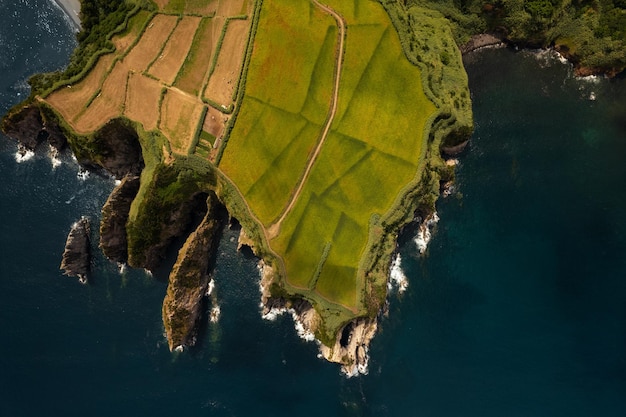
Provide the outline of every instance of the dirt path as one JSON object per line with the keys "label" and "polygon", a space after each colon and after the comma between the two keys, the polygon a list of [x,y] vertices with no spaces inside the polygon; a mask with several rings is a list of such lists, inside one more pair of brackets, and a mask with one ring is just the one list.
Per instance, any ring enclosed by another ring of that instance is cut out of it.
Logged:
{"label": "dirt path", "polygon": [[342,16],[329,7],[318,2],[318,0],[311,0],[315,5],[325,12],[329,14],[336,20],[339,30],[339,41],[338,45],[334,78],[335,82],[334,89],[331,99],[331,103],[326,123],[318,141],[316,148],[310,158],[303,175],[299,183],[288,204],[277,221],[268,228],[267,235],[270,239],[275,237],[279,234],[281,225],[283,221],[292,209],[299,197],[315,162],[320,152],[329,133],[337,111],[338,105],[338,98],[344,54],[346,29],[346,24]]}

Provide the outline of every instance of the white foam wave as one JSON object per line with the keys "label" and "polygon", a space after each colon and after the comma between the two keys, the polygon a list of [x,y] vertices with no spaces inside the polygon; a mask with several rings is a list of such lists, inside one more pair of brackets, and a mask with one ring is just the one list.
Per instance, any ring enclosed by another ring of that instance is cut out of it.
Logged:
{"label": "white foam wave", "polygon": [[577,77],[578,80],[589,83],[596,84],[600,83],[601,79],[602,78],[596,75],[589,75],[587,76]]}
{"label": "white foam wave", "polygon": [[217,323],[219,320],[221,313],[221,309],[219,305],[215,305],[211,310],[209,316],[211,324],[212,323]]}
{"label": "white foam wave", "polygon": [[[296,332],[301,339],[311,342],[316,340],[314,333],[307,329],[304,325],[300,317],[294,309],[289,308],[272,308],[267,312],[262,314],[262,318],[269,321],[275,321],[277,317],[282,315],[286,313],[291,314]],[[260,307],[263,307],[262,303]]]}
{"label": "white foam wave", "polygon": [[18,145],[18,149],[15,155],[15,159],[17,163],[20,163],[25,162],[31,159],[35,154],[34,152],[26,148],[21,145]]}
{"label": "white foam wave", "polygon": [[392,262],[390,270],[390,277],[388,285],[389,290],[397,288],[399,293],[405,292],[408,287],[408,280],[401,267],[401,257],[398,253]]}
{"label": "white foam wave", "polygon": [[77,177],[78,179],[83,181],[89,178],[90,174],[89,171],[81,167],[78,172],[77,175]]}
{"label": "white foam wave", "polygon": [[211,279],[208,284],[207,288],[206,295],[209,296],[211,295],[215,287],[215,283],[214,279]]}
{"label": "white foam wave", "polygon": [[49,148],[49,154],[52,166],[53,170],[62,164],[62,162],[59,157],[59,152],[57,149],[50,145]]}
{"label": "white foam wave", "polygon": [[414,240],[420,254],[424,254],[432,237],[431,229],[438,223],[439,217],[435,211],[433,214],[429,216],[420,224],[417,236]]}

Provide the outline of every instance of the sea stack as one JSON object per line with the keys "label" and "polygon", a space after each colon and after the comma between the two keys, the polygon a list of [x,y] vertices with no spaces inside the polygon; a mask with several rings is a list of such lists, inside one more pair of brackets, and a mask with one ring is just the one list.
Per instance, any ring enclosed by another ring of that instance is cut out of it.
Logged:
{"label": "sea stack", "polygon": [[66,276],[78,276],[80,284],[87,284],[87,277],[90,267],[91,258],[90,243],[90,223],[88,218],[84,216],[81,219],[74,223],[68,235],[64,251],[60,268]]}

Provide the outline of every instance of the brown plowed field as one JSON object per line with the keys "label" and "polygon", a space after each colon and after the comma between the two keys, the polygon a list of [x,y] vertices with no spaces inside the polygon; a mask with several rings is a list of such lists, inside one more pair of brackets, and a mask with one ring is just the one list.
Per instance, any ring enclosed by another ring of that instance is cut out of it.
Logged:
{"label": "brown plowed field", "polygon": [[115,55],[109,54],[100,58],[97,63],[87,76],[80,82],[70,87],[62,88],[56,91],[47,97],[46,101],[56,108],[67,121],[71,122],[85,109],[85,105],[88,101],[98,90],[106,73],[112,64]]}
{"label": "brown plowed field", "polygon": [[120,36],[115,36],[111,39],[116,48],[116,53],[123,54],[126,50],[136,39],[139,34],[145,23],[144,23],[149,17],[149,12],[143,10],[139,12],[129,20],[129,26],[130,28],[127,33]]}
{"label": "brown plowed field", "polygon": [[164,15],[160,14],[155,16],[144,32],[140,40],[125,58],[124,61],[128,68],[141,72],[147,69],[147,67],[161,50],[161,48],[176,25],[177,21],[177,16]]}
{"label": "brown plowed field", "polygon": [[118,62],[104,82],[100,95],[96,98],[82,115],[78,119],[73,125],[79,133],[88,133],[97,129],[113,118],[121,115],[126,95],[126,89],[128,70],[125,64]]}
{"label": "brown plowed field", "polygon": [[219,110],[209,106],[205,120],[204,119],[203,130],[211,134],[217,138],[221,137],[223,133],[225,125],[226,120],[228,120],[228,116],[223,115]]}
{"label": "brown plowed field", "polygon": [[196,42],[190,50],[180,72],[175,84],[180,89],[197,96],[204,83],[213,54],[222,28],[223,19],[204,18],[198,29]]}
{"label": "brown plowed field", "polygon": [[230,17],[244,14],[248,14],[248,0],[219,0],[219,2],[216,13],[216,16]]}
{"label": "brown plowed field", "polygon": [[201,18],[197,17],[187,16],[182,19],[174,31],[163,51],[151,67],[149,73],[160,79],[166,84],[171,85],[174,81],[178,72],[182,65],[188,53]]}
{"label": "brown plowed field", "polygon": [[161,106],[161,116],[160,129],[170,141],[172,151],[183,154],[186,154],[190,146],[202,112],[203,105],[193,97],[176,90],[168,89]]}
{"label": "brown plowed field", "polygon": [[143,124],[145,130],[151,130],[156,128],[158,119],[159,109],[159,101],[161,90],[161,86],[159,82],[137,73],[131,73],[128,82],[125,109],[124,111],[126,116]]}
{"label": "brown plowed field", "polygon": [[216,11],[218,4],[218,0],[187,0],[185,6],[185,13],[189,13],[205,15],[212,15]]}
{"label": "brown plowed field", "polygon": [[158,7],[162,10],[169,2],[169,0],[154,0]]}
{"label": "brown plowed field", "polygon": [[217,103],[227,107],[233,102],[233,93],[239,77],[240,71],[244,56],[249,25],[249,20],[231,20],[229,24],[221,47],[216,66],[209,80],[205,93],[205,97]]}

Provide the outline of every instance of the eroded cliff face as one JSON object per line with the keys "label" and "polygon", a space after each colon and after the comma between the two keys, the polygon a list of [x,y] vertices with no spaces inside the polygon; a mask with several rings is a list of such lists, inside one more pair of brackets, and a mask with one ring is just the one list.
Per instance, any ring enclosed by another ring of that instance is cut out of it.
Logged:
{"label": "eroded cliff face", "polygon": [[217,248],[218,241],[223,224],[220,213],[223,208],[215,196],[211,193],[207,199],[207,213],[198,227],[190,234],[182,248],[179,252],[177,260],[170,274],[167,292],[163,303],[162,316],[168,343],[170,350],[179,349],[195,345],[196,326],[200,318],[209,283],[209,267]]}
{"label": "eroded cliff face", "polygon": [[128,220],[131,205],[137,194],[140,184],[140,176],[129,174],[124,177],[120,183],[112,192],[102,209],[102,218],[100,226],[100,247],[106,257],[114,261],[122,263],[126,263],[128,258],[128,248],[126,224]]}
{"label": "eroded cliff face", "polygon": [[86,283],[88,274],[90,269],[91,256],[90,243],[90,224],[88,218],[84,217],[73,224],[68,235],[62,258],[60,269],[63,270],[65,275],[78,277],[81,283]]}
{"label": "eroded cliff face", "polygon": [[14,113],[10,116],[3,119],[2,128],[6,135],[14,139],[24,148],[31,151],[36,149],[42,142],[47,141],[56,149],[60,151],[64,149],[67,143],[67,139],[57,124],[48,120],[43,117],[40,107],[35,104],[31,104]]}

